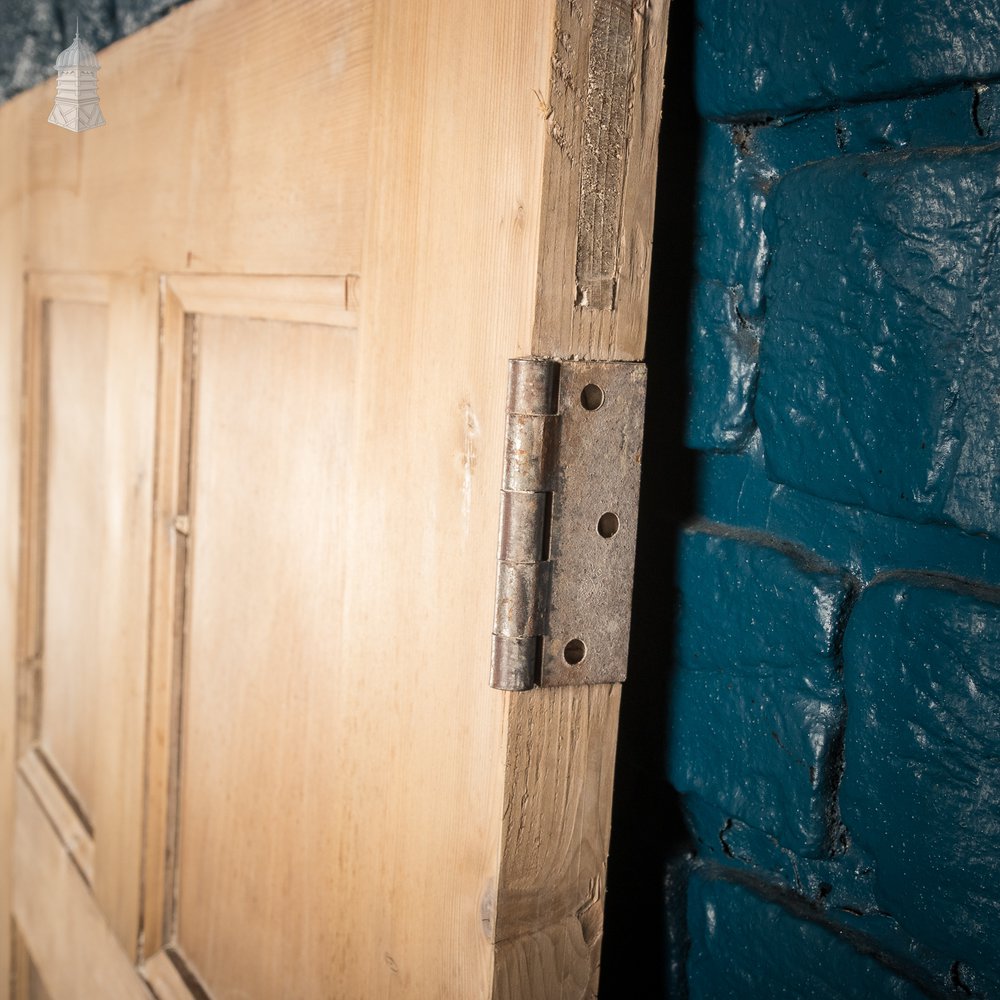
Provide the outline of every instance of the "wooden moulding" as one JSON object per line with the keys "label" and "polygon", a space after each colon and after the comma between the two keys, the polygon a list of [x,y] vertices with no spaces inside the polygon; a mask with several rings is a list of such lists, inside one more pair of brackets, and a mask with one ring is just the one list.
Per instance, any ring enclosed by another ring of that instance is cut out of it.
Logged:
{"label": "wooden moulding", "polygon": [[199,275],[163,275],[160,285],[160,362],[151,619],[150,674],[142,909],[143,915],[142,972],[159,997],[169,1000],[198,1000],[206,994],[176,941],[179,875],[178,835],[182,756],[188,598],[191,577],[190,532],[194,530],[191,508],[198,353],[198,316],[223,316],[321,325],[351,330],[357,325],[357,283],[354,276],[309,277]]}
{"label": "wooden moulding", "polygon": [[117,1000],[152,1000],[152,996],[135,974],[132,962],[115,937],[79,871],[22,774],[16,781],[16,826],[14,850],[13,915],[26,940],[30,942],[33,960],[44,972],[48,993],[63,1000],[93,1000],[97,997],[113,997]]}
{"label": "wooden moulding", "polygon": [[18,770],[21,777],[34,795],[40,807],[48,817],[60,840],[89,886],[93,883],[95,850],[93,831],[89,822],[75,803],[65,781],[61,779],[55,766],[40,747],[35,747],[22,758]]}

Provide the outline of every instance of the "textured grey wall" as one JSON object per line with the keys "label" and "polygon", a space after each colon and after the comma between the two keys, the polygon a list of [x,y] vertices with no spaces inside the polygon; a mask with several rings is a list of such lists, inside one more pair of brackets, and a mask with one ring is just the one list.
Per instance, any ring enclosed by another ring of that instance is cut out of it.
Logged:
{"label": "textured grey wall", "polygon": [[141,28],[168,13],[187,0],[5,0],[0,9],[0,103],[19,92],[32,87],[54,73],[53,65],[59,52],[72,42],[78,16],[81,36],[96,50]]}

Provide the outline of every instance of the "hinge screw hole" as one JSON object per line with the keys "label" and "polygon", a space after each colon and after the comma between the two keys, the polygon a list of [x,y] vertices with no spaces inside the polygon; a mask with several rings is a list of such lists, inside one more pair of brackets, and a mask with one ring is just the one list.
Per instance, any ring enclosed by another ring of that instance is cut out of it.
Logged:
{"label": "hinge screw hole", "polygon": [[597,385],[589,382],[583,389],[581,393],[581,403],[585,410],[597,410],[604,402],[605,396],[603,390]]}
{"label": "hinge screw hole", "polygon": [[614,536],[618,531],[620,527],[620,521],[617,515],[612,512],[605,512],[599,519],[597,525],[597,530],[600,536],[607,539]]}
{"label": "hinge screw hole", "polygon": [[576,665],[580,663],[585,659],[587,652],[587,648],[584,642],[579,639],[573,639],[565,645],[563,652],[563,656],[566,662],[570,665]]}

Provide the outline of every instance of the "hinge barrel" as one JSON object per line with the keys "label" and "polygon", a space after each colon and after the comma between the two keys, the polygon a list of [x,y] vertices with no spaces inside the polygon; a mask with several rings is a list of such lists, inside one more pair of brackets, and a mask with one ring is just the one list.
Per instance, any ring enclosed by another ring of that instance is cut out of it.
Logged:
{"label": "hinge barrel", "polygon": [[550,573],[545,550],[547,521],[558,458],[558,364],[551,360],[513,359],[509,366],[507,417],[502,486],[493,651],[491,669],[491,686],[506,690],[525,690],[533,687],[538,676],[540,639],[545,629]]}

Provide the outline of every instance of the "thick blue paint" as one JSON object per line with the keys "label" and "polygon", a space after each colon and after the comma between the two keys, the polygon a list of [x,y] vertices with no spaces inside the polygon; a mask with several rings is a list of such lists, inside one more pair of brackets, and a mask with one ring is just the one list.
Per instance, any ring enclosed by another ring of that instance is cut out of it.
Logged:
{"label": "thick blue paint", "polygon": [[922,524],[856,507],[840,505],[771,481],[767,476],[760,439],[757,434],[741,454],[707,454],[701,457],[697,508],[710,520],[774,534],[803,546],[867,582],[879,572],[906,569],[952,573],[986,583],[1000,582],[1000,542],[939,524]]}
{"label": "thick blue paint", "polygon": [[705,116],[720,119],[760,119],[847,103],[926,91],[951,82],[1000,76],[1000,9],[993,0],[815,0],[807,4],[799,0],[697,0],[698,46],[696,85],[699,107]]}
{"label": "thick blue paint", "polygon": [[875,862],[877,897],[915,938],[935,941],[1000,984],[1000,951],[995,938],[1000,919],[1000,851],[1000,600],[1000,593],[953,580],[909,574],[882,577],[868,588],[852,614],[845,638],[845,685],[849,710],[845,748],[845,772],[839,795],[843,817],[857,843]]}
{"label": "thick blue paint", "polygon": [[[1000,85],[975,89],[959,86],[936,94],[788,118],[765,127],[705,123],[699,152],[695,260],[698,279],[692,294],[691,381],[686,442],[691,448],[736,451],[746,442],[754,428],[753,402],[758,372],[758,356],[767,298],[778,293],[767,286],[775,215],[767,209],[785,174],[814,163],[833,172],[837,161],[856,155],[945,147],[982,148],[1000,140]],[[852,203],[841,197],[826,209],[827,215]],[[801,262],[804,269],[812,266],[813,257],[807,253]]]}
{"label": "thick blue paint", "polygon": [[914,520],[950,523],[976,533],[1000,534],[1000,235],[1000,145],[972,149],[958,148],[897,152],[832,159],[792,171],[779,182],[769,204],[770,265],[765,286],[767,301],[755,409],[771,478],[828,499]]}
{"label": "thick blue paint", "polygon": [[[990,0],[848,0],[841,2],[699,0],[696,76],[703,121],[697,178],[687,443],[698,450],[696,511],[706,522],[682,540],[678,659],[670,706],[668,769],[685,807],[701,867],[689,886],[687,978],[692,997],[1000,996],[1000,949],[993,944],[1000,854],[1000,611],[1000,365],[1000,85],[983,82],[1000,75],[1000,9]],[[844,645],[809,628],[818,599],[806,582],[851,577],[861,597],[818,587],[847,610]],[[899,979],[866,955],[875,954],[904,975]],[[768,901],[726,879],[751,883]],[[809,781],[810,765],[829,779]]]}
{"label": "thick blue paint", "polygon": [[[742,532],[708,526],[685,534],[681,556],[681,609],[678,671],[671,702],[669,754],[671,781],[681,794],[697,796],[719,808],[727,818],[738,819],[762,830],[802,856],[817,856],[828,850],[837,832],[831,824],[831,750],[842,725],[841,685],[837,673],[836,648],[842,616],[855,584],[849,577],[803,550],[774,546],[772,540]],[[710,841],[717,827],[697,831]]]}
{"label": "thick blue paint", "polygon": [[778,901],[765,899],[741,885],[706,877],[695,871],[688,888],[688,924],[692,948],[688,965],[690,1000],[746,1000],[757,997],[772,1000],[925,1000],[926,994],[822,924],[796,915]]}

